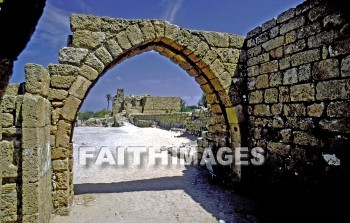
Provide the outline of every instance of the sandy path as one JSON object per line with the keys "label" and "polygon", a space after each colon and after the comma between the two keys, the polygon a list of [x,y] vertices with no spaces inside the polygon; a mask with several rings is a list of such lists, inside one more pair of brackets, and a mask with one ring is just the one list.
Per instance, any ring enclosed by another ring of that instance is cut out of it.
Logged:
{"label": "sandy path", "polygon": [[[223,188],[217,185],[212,185],[207,182],[204,169],[198,166],[180,165],[163,166],[121,167],[114,165],[97,166],[93,164],[87,167],[74,162],[74,170],[75,196],[71,211],[70,216],[53,216],[51,222],[56,223],[65,222],[69,223],[88,222],[165,222],[217,222],[221,220],[227,222],[256,222],[256,216],[246,213],[253,213],[256,208],[254,203],[236,194],[231,190]],[[178,133],[152,128],[139,128],[129,124],[119,128],[80,127],[75,129],[74,136],[74,155],[75,161],[79,160],[78,151],[79,146],[92,146],[99,149],[103,146],[108,146],[112,150],[118,146],[152,146],[153,149],[158,150],[163,146],[178,146],[182,144],[195,145],[195,142],[183,137],[179,137]]]}

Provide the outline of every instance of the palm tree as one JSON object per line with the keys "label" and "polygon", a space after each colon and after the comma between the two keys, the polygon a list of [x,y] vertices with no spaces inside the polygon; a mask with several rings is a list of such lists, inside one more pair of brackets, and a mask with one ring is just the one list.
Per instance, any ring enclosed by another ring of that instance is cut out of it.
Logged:
{"label": "palm tree", "polygon": [[113,98],[111,94],[108,94],[105,96],[107,100],[107,110],[109,110],[109,104],[112,99]]}

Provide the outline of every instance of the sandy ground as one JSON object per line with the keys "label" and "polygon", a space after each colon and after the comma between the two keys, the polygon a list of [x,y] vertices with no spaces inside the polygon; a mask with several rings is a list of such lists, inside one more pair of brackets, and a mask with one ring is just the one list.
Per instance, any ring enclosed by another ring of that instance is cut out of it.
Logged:
{"label": "sandy ground", "polygon": [[[141,159],[141,166],[129,165],[118,166],[111,163],[105,163],[101,165],[96,165],[95,159],[91,159],[87,166],[79,162],[81,148],[91,147],[98,151],[103,147],[108,149],[114,157],[117,165],[116,148],[130,148],[134,150],[150,147],[157,152],[163,147],[186,145],[186,146],[195,145],[195,141],[180,136],[180,133],[153,128],[138,128],[130,124],[119,128],[89,127],[79,127],[74,130],[74,173],[75,195],[69,216],[53,216],[51,222],[56,223],[66,222],[70,223],[121,222],[170,222],[258,222],[255,214],[256,204],[250,200],[236,194],[232,189],[224,188],[222,186],[208,183],[205,169],[199,166],[187,165],[161,165],[159,161],[157,166],[147,164],[148,159]],[[132,164],[133,157],[129,154],[126,163]],[[111,157],[105,154],[104,158]]]}

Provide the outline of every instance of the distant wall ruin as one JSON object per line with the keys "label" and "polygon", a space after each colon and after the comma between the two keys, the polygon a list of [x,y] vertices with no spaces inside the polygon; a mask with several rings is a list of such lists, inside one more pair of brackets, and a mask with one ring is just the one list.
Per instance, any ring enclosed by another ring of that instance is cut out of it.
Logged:
{"label": "distant wall ruin", "polygon": [[124,89],[117,89],[117,93],[114,98],[113,103],[113,111],[114,115],[121,112],[125,111],[127,115],[139,113],[148,114],[163,114],[176,112],[180,112],[181,108],[181,98],[177,97],[151,96],[153,95],[142,95],[134,96],[132,95],[124,97]]}

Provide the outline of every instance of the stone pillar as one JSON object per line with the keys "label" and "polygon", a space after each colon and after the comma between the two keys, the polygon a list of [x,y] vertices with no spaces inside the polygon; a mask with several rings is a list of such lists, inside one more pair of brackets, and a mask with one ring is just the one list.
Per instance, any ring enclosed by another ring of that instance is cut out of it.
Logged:
{"label": "stone pillar", "polygon": [[51,179],[52,175],[50,142],[51,114],[51,104],[47,99],[49,83],[49,78],[47,70],[40,65],[30,64],[26,66],[26,89],[27,93],[24,95],[22,109],[23,118],[22,125],[22,179],[23,183],[22,188],[22,216],[23,222],[49,222],[51,214],[53,209],[52,204],[52,183]]}

